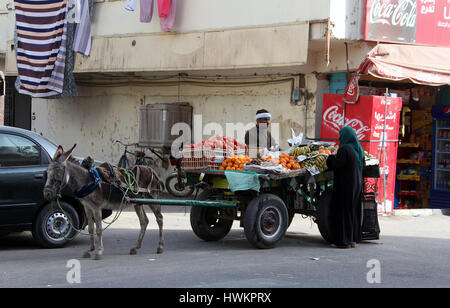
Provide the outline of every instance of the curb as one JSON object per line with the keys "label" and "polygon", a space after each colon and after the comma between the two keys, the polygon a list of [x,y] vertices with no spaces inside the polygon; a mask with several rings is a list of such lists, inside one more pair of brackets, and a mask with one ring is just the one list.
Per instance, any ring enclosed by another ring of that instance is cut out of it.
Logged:
{"label": "curb", "polygon": [[428,216],[439,215],[443,215],[450,216],[450,209],[411,209],[409,210],[394,210],[394,216],[413,216],[417,217],[418,216],[424,216],[424,217]]}

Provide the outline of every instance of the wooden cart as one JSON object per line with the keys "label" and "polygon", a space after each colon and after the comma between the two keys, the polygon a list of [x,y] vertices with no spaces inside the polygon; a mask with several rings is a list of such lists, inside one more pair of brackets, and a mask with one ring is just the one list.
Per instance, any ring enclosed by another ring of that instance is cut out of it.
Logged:
{"label": "wooden cart", "polygon": [[[333,242],[333,237],[330,217],[331,195],[333,174],[330,170],[314,176],[310,175],[305,168],[297,171],[282,175],[270,174],[263,174],[257,175],[260,182],[260,191],[253,190],[231,191],[224,171],[212,170],[196,170],[186,171],[188,184],[202,184],[204,188],[195,200],[164,200],[134,199],[133,202],[148,203],[167,205],[179,205],[192,206],[190,217],[191,226],[194,233],[200,238],[206,241],[217,241],[225,237],[232,227],[233,221],[237,220],[243,228],[249,243],[258,248],[273,248],[284,236],[296,213],[310,217],[317,223],[322,237],[329,242]],[[375,175],[368,175],[372,177],[378,175],[375,168]]]}

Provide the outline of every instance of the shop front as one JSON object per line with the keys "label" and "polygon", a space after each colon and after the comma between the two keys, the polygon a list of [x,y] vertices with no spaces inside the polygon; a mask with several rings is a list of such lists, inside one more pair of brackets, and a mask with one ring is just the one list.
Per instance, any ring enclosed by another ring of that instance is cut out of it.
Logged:
{"label": "shop front", "polygon": [[[377,46],[369,52],[357,71],[351,78],[343,95],[325,95],[324,102],[321,138],[337,137],[336,129],[330,133],[329,116],[328,110],[335,109],[341,116],[338,126],[349,125],[360,131],[361,143],[366,151],[380,160],[381,177],[377,183],[379,212],[392,213],[395,209],[450,208],[450,86],[450,15],[450,3],[446,1],[409,1],[391,0],[387,1],[367,0],[366,10],[364,40],[378,42]],[[372,112],[367,117],[363,114]]]}
{"label": "shop front", "polygon": [[[376,154],[373,149],[370,154],[377,155],[380,160],[382,176],[377,189],[386,191],[386,198],[382,197],[378,200],[383,204],[382,211],[390,213],[395,209],[440,208],[450,208],[450,97],[446,87],[450,82],[450,67],[446,68],[450,60],[450,49],[445,48],[404,45],[392,45],[380,44],[370,52],[349,84],[342,98],[347,104],[357,106],[362,109],[370,108],[367,104],[362,106],[367,97],[376,97],[388,102],[396,97],[400,104],[399,111],[386,108],[385,115],[378,113],[379,118],[388,120],[398,118],[398,122],[391,122],[393,126],[387,122],[379,124],[384,132],[394,131],[399,133],[397,138],[387,135],[383,146],[383,138],[379,139]],[[370,142],[376,141],[376,135],[372,134]],[[392,163],[392,157],[396,157],[396,164]],[[383,154],[390,159],[385,160]]]}

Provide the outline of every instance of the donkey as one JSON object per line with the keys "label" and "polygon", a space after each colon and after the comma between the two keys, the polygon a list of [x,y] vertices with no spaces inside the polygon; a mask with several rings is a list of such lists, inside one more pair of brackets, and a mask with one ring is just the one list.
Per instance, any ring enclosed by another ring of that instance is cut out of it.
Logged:
{"label": "donkey", "polygon": [[[115,210],[121,209],[121,202],[124,197],[124,192],[121,188],[105,182],[100,182],[99,186],[87,196],[78,199],[84,207],[88,222],[88,230],[90,238],[90,249],[83,254],[83,258],[90,258],[94,253],[94,260],[101,260],[104,250],[102,238],[102,209]],[[49,201],[53,201],[66,185],[75,192],[80,190],[93,182],[90,172],[85,168],[74,158],[71,155],[76,145],[66,152],[59,146],[47,170],[47,179],[43,190],[44,198]],[[137,179],[139,187],[147,189],[140,189],[140,194],[134,197],[142,198],[155,197],[155,191],[158,191],[163,185],[156,173],[150,167],[144,166],[134,166],[131,171],[136,175],[138,173]],[[135,255],[140,248],[149,222],[142,204],[133,204],[136,213],[140,222],[140,231],[137,243],[130,251],[130,255]],[[163,226],[163,218],[160,205],[148,205],[155,215],[159,228],[159,241],[157,252],[159,254],[163,252],[164,242],[163,234],[162,230]],[[95,247],[94,224],[98,241]],[[129,206],[132,204],[128,203],[122,206]]]}

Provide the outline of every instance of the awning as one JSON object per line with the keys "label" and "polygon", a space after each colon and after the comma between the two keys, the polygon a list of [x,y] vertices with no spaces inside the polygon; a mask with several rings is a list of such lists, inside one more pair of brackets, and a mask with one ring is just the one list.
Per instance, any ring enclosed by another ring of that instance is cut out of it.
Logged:
{"label": "awning", "polygon": [[363,74],[369,74],[377,78],[395,81],[408,80],[414,83],[423,85],[438,86],[450,84],[450,48],[392,44],[380,44],[367,54],[366,59],[362,62],[355,75],[349,83],[346,90],[344,101],[348,103],[354,103],[358,100],[359,94],[358,84],[359,76]]}

